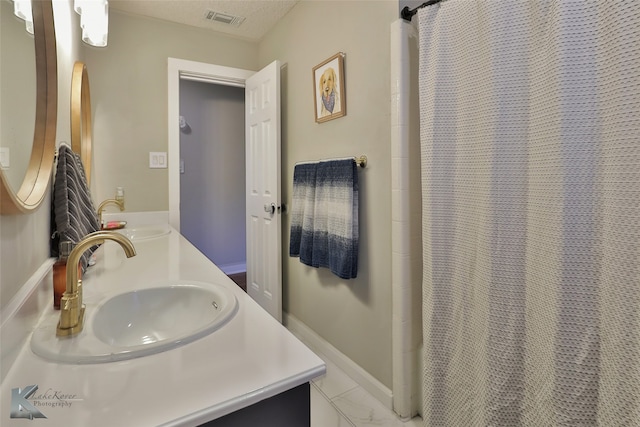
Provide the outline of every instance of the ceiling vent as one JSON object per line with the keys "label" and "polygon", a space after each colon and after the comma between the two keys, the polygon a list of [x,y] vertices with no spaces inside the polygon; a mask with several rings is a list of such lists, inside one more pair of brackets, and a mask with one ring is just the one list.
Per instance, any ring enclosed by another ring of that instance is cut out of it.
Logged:
{"label": "ceiling vent", "polygon": [[209,21],[228,25],[232,25],[238,27],[243,23],[246,18],[245,17],[235,16],[219,12],[208,10],[205,14],[205,19]]}

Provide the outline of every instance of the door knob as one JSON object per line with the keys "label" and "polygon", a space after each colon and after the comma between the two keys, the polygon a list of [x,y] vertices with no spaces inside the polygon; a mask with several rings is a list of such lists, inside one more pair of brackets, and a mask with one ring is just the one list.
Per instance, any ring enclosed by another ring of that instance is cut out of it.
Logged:
{"label": "door knob", "polygon": [[276,210],[276,206],[275,203],[270,203],[272,204],[265,204],[264,207],[264,211],[271,214],[272,215],[274,214]]}

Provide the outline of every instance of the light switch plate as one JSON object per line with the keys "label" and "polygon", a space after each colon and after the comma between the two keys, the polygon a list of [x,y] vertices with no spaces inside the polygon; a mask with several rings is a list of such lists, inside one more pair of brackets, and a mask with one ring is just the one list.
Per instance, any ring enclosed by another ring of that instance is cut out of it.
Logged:
{"label": "light switch plate", "polygon": [[149,168],[167,168],[167,153],[165,152],[149,152]]}
{"label": "light switch plate", "polygon": [[0,167],[3,169],[9,169],[10,167],[10,148],[8,147],[0,147]]}

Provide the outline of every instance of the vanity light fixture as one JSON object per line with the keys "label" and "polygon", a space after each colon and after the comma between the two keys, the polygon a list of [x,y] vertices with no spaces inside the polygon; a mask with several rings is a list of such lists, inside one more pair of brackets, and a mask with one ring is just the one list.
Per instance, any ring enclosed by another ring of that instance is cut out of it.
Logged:
{"label": "vanity light fixture", "polygon": [[21,19],[25,21],[26,31],[33,35],[34,33],[33,21],[31,4],[31,0],[14,0],[14,14]]}
{"label": "vanity light fixture", "polygon": [[108,0],[74,0],[74,10],[81,16],[80,21],[82,32],[82,40],[89,45],[97,47],[104,47],[107,45],[108,31]]}

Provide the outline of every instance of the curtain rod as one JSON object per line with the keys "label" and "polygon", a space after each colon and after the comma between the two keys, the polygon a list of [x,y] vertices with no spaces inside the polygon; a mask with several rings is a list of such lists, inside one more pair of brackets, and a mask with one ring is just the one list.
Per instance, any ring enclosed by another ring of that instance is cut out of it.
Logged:
{"label": "curtain rod", "polygon": [[413,9],[409,9],[409,8],[410,7],[406,6],[401,10],[401,18],[402,18],[408,21],[411,21],[412,17],[416,14],[419,9],[439,3],[444,0],[429,0]]}

